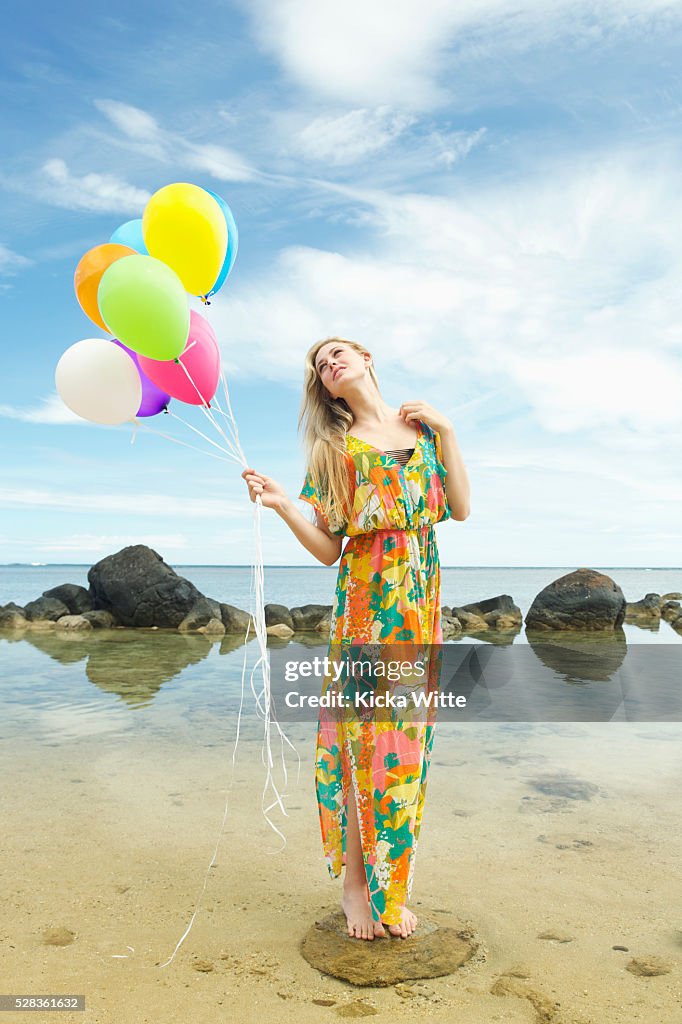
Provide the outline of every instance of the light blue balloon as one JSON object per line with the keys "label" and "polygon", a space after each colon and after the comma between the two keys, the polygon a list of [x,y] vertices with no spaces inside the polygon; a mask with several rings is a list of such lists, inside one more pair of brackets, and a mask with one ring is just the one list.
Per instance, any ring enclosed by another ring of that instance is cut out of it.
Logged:
{"label": "light blue balloon", "polygon": [[206,298],[210,297],[221,288],[231,271],[237,256],[238,242],[238,229],[230,207],[218,194],[206,189],[209,194],[218,202],[226,222],[228,235],[228,243],[224,262],[219,275],[211,290],[207,293]]}
{"label": "light blue balloon", "polygon": [[127,222],[118,227],[111,236],[110,242],[125,245],[133,249],[140,254],[145,255],[150,255],[144,241],[142,229],[142,219],[135,219]]}

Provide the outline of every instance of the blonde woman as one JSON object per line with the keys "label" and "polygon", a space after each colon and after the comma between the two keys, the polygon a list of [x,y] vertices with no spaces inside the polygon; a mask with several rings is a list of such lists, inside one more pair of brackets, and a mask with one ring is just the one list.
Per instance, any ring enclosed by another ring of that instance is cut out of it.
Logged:
{"label": "blonde woman", "polygon": [[[299,497],[315,508],[315,524],[307,520],[276,481],[249,468],[243,472],[253,502],[259,494],[263,505],[275,509],[304,547],[326,566],[340,558],[329,648],[347,644],[441,643],[440,566],[434,524],[447,519],[465,520],[469,514],[469,482],[450,420],[423,401],[408,401],[395,410],[382,398],[371,353],[357,342],[330,337],[313,345],[306,355],[301,417],[308,468]],[[365,720],[333,721],[321,713],[317,737],[315,780],[323,847],[329,874],[336,879],[345,865],[342,904],[350,937],[372,940],[387,933],[406,938],[417,928],[417,916],[408,908],[435,727],[431,722],[405,728],[401,723]]]}

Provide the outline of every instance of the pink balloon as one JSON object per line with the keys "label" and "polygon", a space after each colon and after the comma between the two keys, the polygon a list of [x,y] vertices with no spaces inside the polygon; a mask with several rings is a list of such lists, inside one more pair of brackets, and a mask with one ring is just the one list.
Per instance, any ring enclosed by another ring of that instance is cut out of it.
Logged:
{"label": "pink balloon", "polygon": [[210,324],[198,313],[191,311],[189,334],[183,351],[177,360],[159,361],[138,354],[140,367],[150,380],[172,397],[188,404],[200,405],[209,404],[217,389],[220,372],[220,354],[215,334]]}

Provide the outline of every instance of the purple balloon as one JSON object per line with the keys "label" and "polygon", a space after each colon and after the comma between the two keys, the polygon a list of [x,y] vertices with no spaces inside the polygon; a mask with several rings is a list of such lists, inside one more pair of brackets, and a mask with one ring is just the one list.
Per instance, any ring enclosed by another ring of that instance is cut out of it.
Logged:
{"label": "purple balloon", "polygon": [[170,401],[170,396],[149,379],[140,366],[137,353],[126,346],[117,339],[113,338],[113,342],[127,352],[134,362],[140,375],[142,387],[142,400],[136,416],[141,417],[150,417],[158,414],[167,407]]}

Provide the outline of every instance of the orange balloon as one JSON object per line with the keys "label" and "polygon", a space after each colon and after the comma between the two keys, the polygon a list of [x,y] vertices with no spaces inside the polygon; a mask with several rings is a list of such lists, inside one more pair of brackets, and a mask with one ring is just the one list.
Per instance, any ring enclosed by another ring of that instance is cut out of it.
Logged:
{"label": "orange balloon", "polygon": [[77,298],[83,310],[92,321],[108,333],[108,329],[101,316],[97,299],[99,284],[103,274],[113,263],[125,256],[137,255],[136,250],[124,245],[116,243],[106,243],[95,247],[87,252],[79,262],[74,275],[74,286]]}

